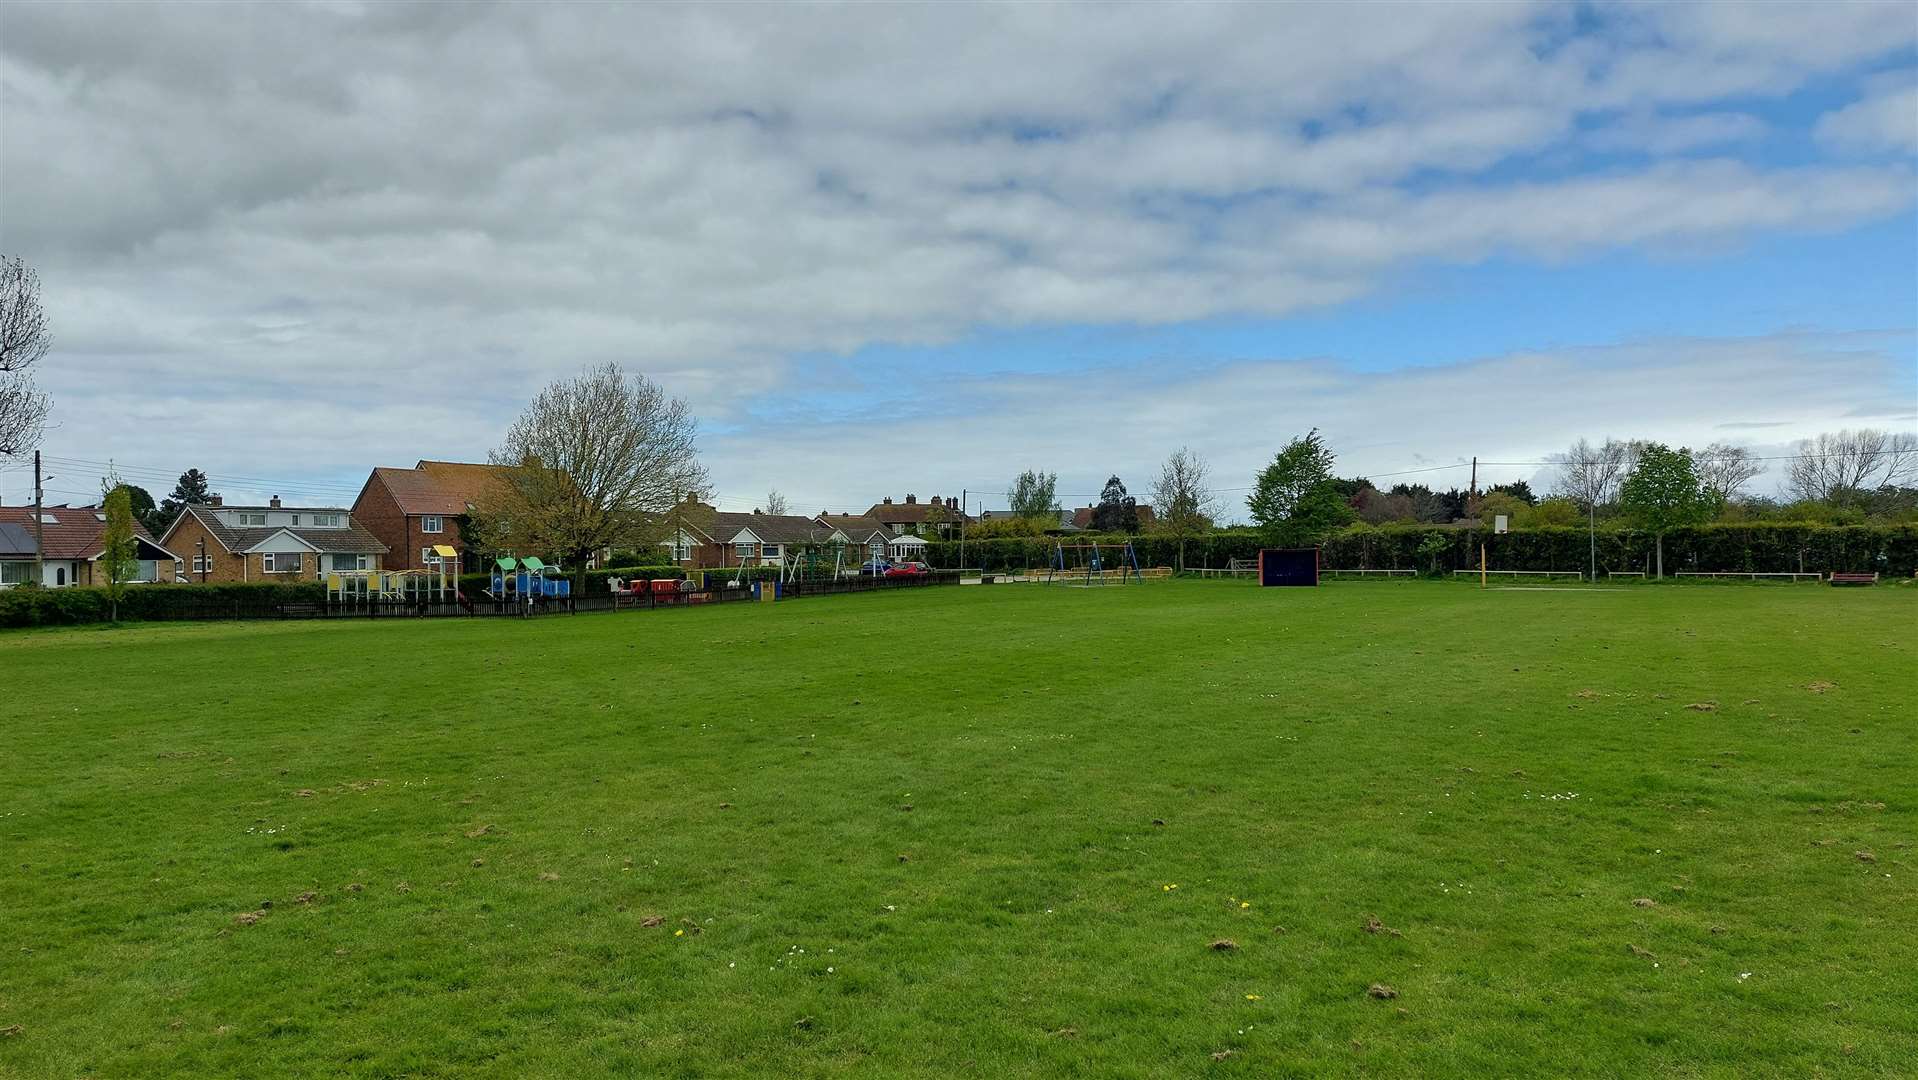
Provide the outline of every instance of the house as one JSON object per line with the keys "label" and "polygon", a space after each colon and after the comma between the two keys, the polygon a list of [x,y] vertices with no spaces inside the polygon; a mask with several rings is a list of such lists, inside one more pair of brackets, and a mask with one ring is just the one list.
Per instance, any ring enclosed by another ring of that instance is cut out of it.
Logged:
{"label": "house", "polygon": [[962,521],[971,522],[961,511],[956,498],[933,498],[926,502],[919,502],[914,494],[907,494],[903,502],[897,503],[889,496],[871,507],[863,516],[876,519],[895,536],[909,534],[941,539],[957,535]]}
{"label": "house", "polygon": [[690,568],[726,568],[742,566],[775,565],[795,550],[824,550],[835,544],[848,544],[846,537],[835,529],[815,519],[796,515],[724,512],[690,497],[666,513],[668,536],[659,545],[669,550],[671,562]]}
{"label": "house", "polygon": [[383,563],[389,549],[352,517],[347,509],[336,507],[285,507],[276,495],[266,506],[226,506],[217,496],[207,503],[186,505],[160,540],[170,550],[178,551],[185,562],[187,580],[195,582],[222,582],[319,580],[328,570],[391,569]]}
{"label": "house", "polygon": [[822,527],[840,534],[848,549],[848,560],[854,562],[885,558],[889,542],[896,534],[875,517],[847,514],[834,515],[823,512],[812,519]]}
{"label": "house", "polygon": [[374,468],[353,504],[350,516],[379,541],[388,552],[385,570],[437,569],[441,560],[434,548],[447,545],[461,551],[463,567],[476,568],[485,565],[465,539],[461,523],[495,486],[505,483],[509,467],[484,464],[421,460],[412,468]]}
{"label": "house", "polygon": [[[42,506],[37,531],[41,538],[42,584],[51,587],[106,584],[106,575],[97,562],[104,552],[105,512],[100,506]],[[0,507],[0,589],[33,581],[36,529],[33,507]],[[134,529],[137,567],[130,581],[148,583],[176,581],[178,558],[136,523]]]}

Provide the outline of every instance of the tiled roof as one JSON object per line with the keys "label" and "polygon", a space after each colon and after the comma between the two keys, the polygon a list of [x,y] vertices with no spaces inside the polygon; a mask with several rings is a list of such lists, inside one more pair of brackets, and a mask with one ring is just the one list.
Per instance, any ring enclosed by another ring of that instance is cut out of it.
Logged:
{"label": "tiled roof", "polygon": [[815,519],[823,525],[839,530],[855,543],[865,543],[875,532],[890,537],[893,531],[876,518],[865,515],[839,514],[822,514]]}
{"label": "tiled roof", "polygon": [[821,526],[812,519],[802,516],[715,512],[711,517],[713,528],[706,530],[718,541],[727,542],[742,529],[749,529],[764,543],[786,544],[824,543],[832,531]]}
{"label": "tiled roof", "polygon": [[404,514],[455,517],[466,514],[471,506],[480,503],[493,485],[501,483],[506,466],[421,460],[414,469],[380,467],[373,470],[374,476],[386,487]]}
{"label": "tiled roof", "polygon": [[[300,526],[233,527],[221,520],[217,510],[236,508],[193,505],[186,508],[228,552],[245,552],[270,536],[283,531],[292,534],[322,553],[359,554],[384,554],[390,550],[362,526],[345,509],[317,508],[317,512],[339,514],[348,522],[345,528],[317,528]],[[297,508],[300,513],[314,512],[316,508]],[[278,507],[273,510],[292,510],[296,508]]]}
{"label": "tiled roof", "polygon": [[[928,511],[936,505],[943,511],[946,521],[957,524],[962,516],[957,507],[945,507],[943,503],[921,502],[910,503],[896,502],[874,504],[863,516],[872,517],[886,524],[899,523],[924,523]],[[969,522],[975,519],[966,517]]]}
{"label": "tiled roof", "polygon": [[[100,554],[103,544],[101,538],[106,526],[98,506],[72,507],[61,505],[43,508],[42,516],[55,519],[44,523],[43,558],[57,560],[90,559]],[[0,525],[17,526],[25,540],[24,549],[17,554],[32,555],[34,531],[32,506],[0,507]],[[136,523],[133,530],[137,538],[156,547],[160,546],[143,527]],[[18,539],[0,544],[0,551],[12,546]]]}

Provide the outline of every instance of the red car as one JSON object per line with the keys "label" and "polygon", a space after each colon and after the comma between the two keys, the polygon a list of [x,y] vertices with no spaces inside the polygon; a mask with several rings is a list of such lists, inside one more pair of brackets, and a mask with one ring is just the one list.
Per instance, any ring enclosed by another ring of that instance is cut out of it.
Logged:
{"label": "red car", "polygon": [[905,577],[925,575],[930,573],[930,568],[923,563],[917,562],[902,562],[894,564],[884,572],[886,577]]}

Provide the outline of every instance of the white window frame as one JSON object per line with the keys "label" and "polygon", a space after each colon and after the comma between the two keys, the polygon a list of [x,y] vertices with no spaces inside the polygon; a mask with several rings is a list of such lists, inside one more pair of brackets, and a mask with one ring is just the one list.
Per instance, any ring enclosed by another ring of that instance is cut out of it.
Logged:
{"label": "white window frame", "polygon": [[438,534],[444,532],[444,520],[442,515],[423,515],[421,519],[421,533],[426,534]]}
{"label": "white window frame", "polygon": [[267,523],[267,515],[263,512],[235,512],[236,524],[241,527],[264,527]]}
{"label": "white window frame", "polygon": [[[337,528],[341,527],[338,514],[312,514],[311,526],[318,528]],[[295,524],[298,524],[296,515]]]}
{"label": "white window frame", "polygon": [[761,554],[762,560],[775,560],[781,558],[781,544],[761,544]]}
{"label": "white window frame", "polygon": [[212,565],[212,556],[205,554],[195,554],[192,558],[192,573],[199,574],[211,573]]}
{"label": "white window frame", "polygon": [[752,558],[756,544],[749,542],[739,542],[734,544],[735,554],[736,559],[743,564]]}
{"label": "white window frame", "polygon": [[440,568],[443,560],[441,556],[429,546],[421,550],[421,559],[423,567],[436,570]]}
{"label": "white window frame", "polygon": [[[290,573],[303,573],[304,552],[267,552],[262,555],[262,572],[275,574]],[[287,557],[297,560],[295,566],[291,568],[283,568],[279,565],[280,559]]]}

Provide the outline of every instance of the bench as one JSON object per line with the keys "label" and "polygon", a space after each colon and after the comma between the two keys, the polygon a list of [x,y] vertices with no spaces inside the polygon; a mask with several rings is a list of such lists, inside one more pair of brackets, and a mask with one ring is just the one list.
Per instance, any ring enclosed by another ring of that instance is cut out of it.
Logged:
{"label": "bench", "polygon": [[1829,576],[1829,584],[1833,586],[1866,586],[1875,585],[1880,578],[1876,572],[1866,573],[1832,572]]}
{"label": "bench", "polygon": [[317,617],[325,614],[324,605],[312,603],[288,603],[280,605],[280,614],[282,618],[310,617]]}

